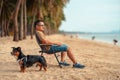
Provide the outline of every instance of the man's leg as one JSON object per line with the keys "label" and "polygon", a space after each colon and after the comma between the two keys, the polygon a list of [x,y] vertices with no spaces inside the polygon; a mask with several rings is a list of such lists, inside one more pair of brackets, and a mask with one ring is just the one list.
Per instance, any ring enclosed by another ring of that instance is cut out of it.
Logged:
{"label": "man's leg", "polygon": [[[67,51],[67,55],[69,58],[73,63],[73,67],[76,68],[84,68],[85,66],[78,63],[77,62],[75,59],[75,58],[71,50],[68,46],[64,45],[60,45],[62,46],[54,46],[50,49],[52,50],[54,50],[56,52],[61,52],[62,50],[61,56],[61,60],[60,64],[65,66],[69,66],[71,64],[66,63],[64,60],[64,59],[66,55],[64,52],[65,51]],[[54,49],[52,49],[52,48],[53,48]]]}
{"label": "man's leg", "polygon": [[67,55],[71,60],[73,63],[74,64],[76,64],[77,63],[73,54],[72,53],[70,48],[68,48],[67,51]]}
{"label": "man's leg", "polygon": [[64,62],[66,54],[65,52],[61,52],[61,62]]}
{"label": "man's leg", "polygon": [[[74,55],[72,53],[71,49],[69,47],[67,50],[67,55],[73,63],[74,65],[76,62]],[[64,53],[66,52],[61,52],[61,62],[64,62],[66,54]]]}
{"label": "man's leg", "polygon": [[73,67],[76,68],[84,68],[85,66],[78,63],[77,62],[75,59],[74,55],[72,53],[70,48],[67,49],[67,54],[69,58],[70,58],[73,63]]}
{"label": "man's leg", "polygon": [[66,53],[65,52],[61,52],[61,60],[60,64],[66,66],[68,66],[71,65],[66,62],[65,61]]}

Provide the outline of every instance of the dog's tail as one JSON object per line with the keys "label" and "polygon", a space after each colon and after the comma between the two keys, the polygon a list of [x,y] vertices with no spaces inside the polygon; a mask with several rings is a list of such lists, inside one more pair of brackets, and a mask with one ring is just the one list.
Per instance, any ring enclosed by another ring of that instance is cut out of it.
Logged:
{"label": "dog's tail", "polygon": [[43,56],[41,56],[42,60],[42,62],[41,62],[43,66],[47,67],[47,63],[45,57]]}

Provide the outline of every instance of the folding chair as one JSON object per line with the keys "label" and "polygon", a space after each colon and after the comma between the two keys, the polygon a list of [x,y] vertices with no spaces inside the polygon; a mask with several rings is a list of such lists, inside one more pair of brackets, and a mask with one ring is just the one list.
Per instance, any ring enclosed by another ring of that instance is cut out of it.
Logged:
{"label": "folding chair", "polygon": [[[35,36],[38,44],[41,49],[41,51],[39,51],[43,57],[43,53],[52,54],[50,53],[49,53],[47,49],[46,48],[46,47],[51,46],[53,45],[46,44],[42,44],[42,42],[38,36],[37,33]],[[62,68],[62,67],[58,58],[58,57],[54,51],[54,49],[52,55],[53,53],[58,63],[60,68]]]}

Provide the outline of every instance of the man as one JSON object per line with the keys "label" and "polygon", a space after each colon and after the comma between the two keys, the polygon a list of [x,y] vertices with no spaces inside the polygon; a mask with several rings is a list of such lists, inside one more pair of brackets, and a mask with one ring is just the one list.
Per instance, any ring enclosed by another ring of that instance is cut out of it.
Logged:
{"label": "man", "polygon": [[70,48],[66,45],[59,42],[54,42],[47,39],[46,38],[44,32],[44,28],[45,30],[44,25],[44,21],[38,20],[34,23],[34,24],[36,32],[36,34],[38,37],[38,39],[39,37],[42,42],[42,44],[52,44],[52,45],[49,49],[48,47],[49,52],[48,50],[49,53],[53,53],[53,49],[55,53],[56,52],[62,52],[61,55],[61,60],[60,64],[64,66],[68,66],[71,64],[66,63],[64,60],[65,56],[65,52],[67,52],[67,55],[69,58],[73,63],[73,67],[76,68],[82,68],[85,66],[78,63],[77,62],[75,59],[74,55],[72,53]]}

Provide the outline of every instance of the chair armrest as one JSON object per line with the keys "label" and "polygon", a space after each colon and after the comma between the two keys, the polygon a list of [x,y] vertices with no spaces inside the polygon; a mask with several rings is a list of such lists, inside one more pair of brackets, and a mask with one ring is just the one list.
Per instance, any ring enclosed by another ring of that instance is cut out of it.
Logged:
{"label": "chair armrest", "polygon": [[52,46],[52,44],[38,44],[41,46]]}

